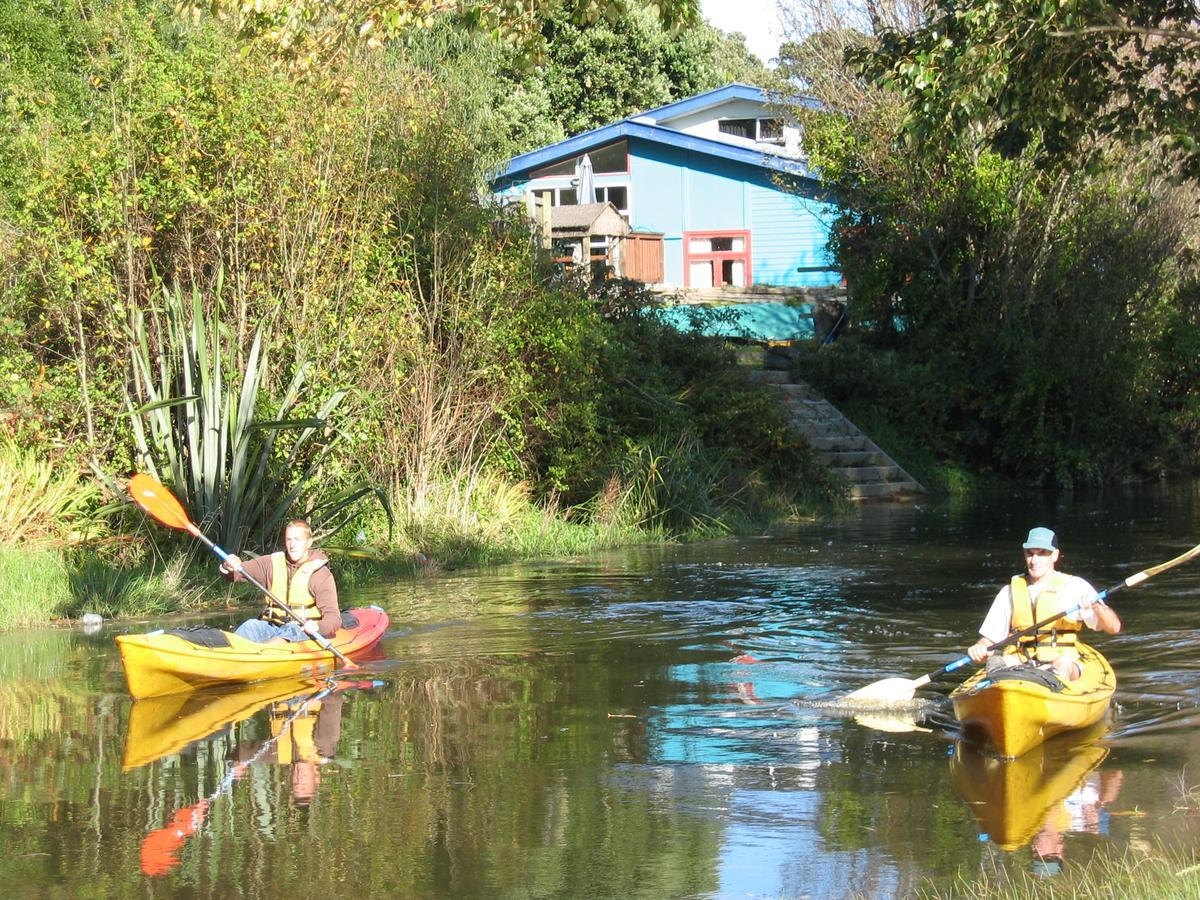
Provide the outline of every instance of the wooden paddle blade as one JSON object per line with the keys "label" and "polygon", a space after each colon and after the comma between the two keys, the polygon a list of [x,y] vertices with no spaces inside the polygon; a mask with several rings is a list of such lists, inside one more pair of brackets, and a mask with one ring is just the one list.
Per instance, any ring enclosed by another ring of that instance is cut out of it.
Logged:
{"label": "wooden paddle blade", "polygon": [[1173,559],[1135,574],[1125,580],[1124,586],[1132,587],[1162,572],[1186,562],[1200,554],[1200,544]]}
{"label": "wooden paddle blade", "polygon": [[162,524],[180,530],[190,530],[191,522],[181,504],[173,494],[154,478],[144,473],[138,473],[131,478],[128,487],[131,499],[146,513]]}
{"label": "wooden paddle blade", "polygon": [[919,685],[917,680],[896,677],[880,680],[847,695],[843,698],[843,702],[859,705],[874,704],[890,704],[910,701]]}

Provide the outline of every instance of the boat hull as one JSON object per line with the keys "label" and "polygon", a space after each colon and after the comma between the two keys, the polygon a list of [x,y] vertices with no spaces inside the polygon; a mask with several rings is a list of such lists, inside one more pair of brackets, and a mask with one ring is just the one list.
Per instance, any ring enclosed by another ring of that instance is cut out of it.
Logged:
{"label": "boat hull", "polygon": [[[339,665],[338,656],[310,641],[277,645],[258,644],[227,632],[230,647],[201,647],[177,635],[159,631],[145,634],[117,636],[129,693],[136,699],[166,695],[214,685],[246,683],[291,676],[309,677],[334,671]],[[349,610],[359,622],[355,628],[339,630],[329,642],[346,656],[364,652],[376,644],[388,627],[388,614],[376,607]]]}
{"label": "boat hull", "polygon": [[950,698],[961,727],[964,740],[1005,757],[1018,757],[1055,735],[1088,727],[1102,720],[1107,712],[1116,686],[1115,676],[1106,659],[1092,647],[1081,643],[1077,647],[1084,666],[1084,675],[1055,692],[1040,683],[1015,679],[995,680],[982,670],[951,693]]}

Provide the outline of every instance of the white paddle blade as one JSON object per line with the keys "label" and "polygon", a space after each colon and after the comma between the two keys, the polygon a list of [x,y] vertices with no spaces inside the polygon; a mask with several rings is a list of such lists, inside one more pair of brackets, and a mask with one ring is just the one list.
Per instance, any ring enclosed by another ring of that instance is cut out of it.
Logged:
{"label": "white paddle blade", "polygon": [[888,704],[908,701],[912,699],[915,691],[920,685],[917,680],[896,677],[880,680],[849,694],[844,698],[845,702],[860,704]]}
{"label": "white paddle blade", "polygon": [[931,729],[918,725],[914,713],[903,714],[895,712],[888,714],[883,713],[859,714],[854,716],[854,721],[861,726],[884,732],[893,733],[930,732]]}

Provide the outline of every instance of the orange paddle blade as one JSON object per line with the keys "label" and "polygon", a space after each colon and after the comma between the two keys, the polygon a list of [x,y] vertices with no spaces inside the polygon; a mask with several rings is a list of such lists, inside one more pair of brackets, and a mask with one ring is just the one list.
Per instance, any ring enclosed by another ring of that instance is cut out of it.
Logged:
{"label": "orange paddle blade", "polygon": [[131,499],[146,513],[168,527],[183,530],[190,530],[191,522],[181,504],[173,494],[154,478],[144,473],[137,473],[130,479],[128,489]]}
{"label": "orange paddle blade", "polygon": [[143,841],[141,849],[141,871],[148,876],[162,876],[167,874],[179,864],[180,860],[178,854],[184,843],[201,825],[209,804],[209,800],[202,800],[196,804],[178,811],[171,822],[163,828],[150,832]]}

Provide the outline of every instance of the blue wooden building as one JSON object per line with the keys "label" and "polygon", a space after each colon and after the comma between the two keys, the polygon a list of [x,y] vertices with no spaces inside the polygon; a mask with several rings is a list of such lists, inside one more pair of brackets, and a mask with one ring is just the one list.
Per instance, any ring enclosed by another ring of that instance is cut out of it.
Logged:
{"label": "blue wooden building", "polygon": [[[733,83],[512,158],[492,183],[498,197],[552,206],[610,202],[627,220],[630,230],[624,266],[615,259],[619,273],[638,277],[632,266],[632,248],[646,235],[661,248],[661,268],[651,280],[667,288],[742,289],[758,286],[782,288],[824,288],[842,282],[825,248],[836,209],[807,166],[798,125],[784,117],[760,88]],[[778,184],[779,175],[789,176],[789,190]]]}

